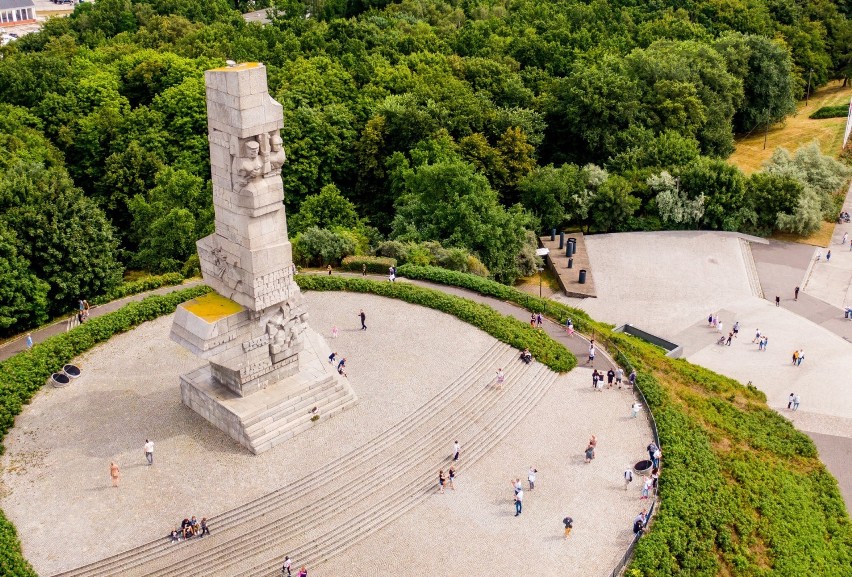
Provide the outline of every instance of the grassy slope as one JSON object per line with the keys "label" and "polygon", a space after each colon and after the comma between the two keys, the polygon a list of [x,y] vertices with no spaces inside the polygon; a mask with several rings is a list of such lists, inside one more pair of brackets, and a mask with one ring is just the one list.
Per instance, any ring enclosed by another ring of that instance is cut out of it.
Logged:
{"label": "grassy slope", "polygon": [[834,82],[814,92],[806,108],[804,101],[799,102],[797,114],[787,118],[785,122],[770,128],[765,151],[763,147],[764,134],[762,130],[738,137],[734,154],[729,158],[729,162],[736,165],[748,174],[759,170],[764,162],[770,158],[776,147],[783,147],[792,151],[816,139],[825,153],[834,156],[839,155],[846,118],[835,118],[814,120],[808,118],[809,114],[824,106],[848,104],[852,95],[852,85],[842,89],[840,82]]}

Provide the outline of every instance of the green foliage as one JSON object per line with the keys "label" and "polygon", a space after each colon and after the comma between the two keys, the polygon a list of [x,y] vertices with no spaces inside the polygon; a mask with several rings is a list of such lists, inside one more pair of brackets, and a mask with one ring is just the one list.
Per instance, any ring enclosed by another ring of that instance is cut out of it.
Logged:
{"label": "green foliage", "polygon": [[306,198],[300,205],[298,213],[288,218],[288,223],[291,233],[297,233],[310,227],[327,228],[341,227],[346,228],[355,228],[358,224],[358,217],[355,206],[343,196],[335,185],[327,185],[322,188],[318,194]]}
{"label": "green foliage", "polygon": [[3,570],[3,574],[9,577],[37,577],[37,573],[33,569],[29,563],[24,559],[21,549],[21,545],[14,527],[6,518],[4,514],[0,510],[0,566]]}
{"label": "green foliage", "polygon": [[184,279],[184,274],[174,272],[158,276],[151,276],[135,281],[120,284],[108,292],[91,300],[91,304],[103,304],[129,296],[156,289],[167,286],[171,286],[181,284]]}
{"label": "green foliage", "polygon": [[823,106],[811,114],[808,118],[815,119],[821,119],[841,117],[846,118],[849,113],[849,106],[844,104],[845,105],[831,106]]}
{"label": "green foliage", "polygon": [[396,259],[384,257],[368,256],[346,256],[341,263],[341,268],[348,271],[361,272],[364,270],[364,265],[366,265],[366,272],[376,274],[387,274],[391,266],[396,266]]}
{"label": "green foliage", "polygon": [[351,237],[341,232],[324,229],[313,226],[298,234],[292,242],[294,261],[302,266],[322,266],[339,263],[343,258],[355,253],[355,242]]}
{"label": "green foliage", "polygon": [[2,281],[0,285],[0,335],[7,335],[29,327],[37,326],[47,320],[47,295],[49,288],[47,283],[39,279],[29,269],[29,261],[18,255],[17,242],[13,232],[8,230],[0,220],[0,277]]}
{"label": "green foliage", "polygon": [[450,314],[486,332],[495,338],[518,349],[528,348],[536,360],[544,364],[556,372],[567,372],[576,366],[576,358],[566,349],[543,332],[533,329],[526,323],[509,316],[501,315],[488,306],[438,291],[417,286],[410,283],[392,283],[356,278],[320,275],[297,275],[296,280],[302,290],[333,290],[374,294],[380,296],[400,299],[410,303],[428,307]]}

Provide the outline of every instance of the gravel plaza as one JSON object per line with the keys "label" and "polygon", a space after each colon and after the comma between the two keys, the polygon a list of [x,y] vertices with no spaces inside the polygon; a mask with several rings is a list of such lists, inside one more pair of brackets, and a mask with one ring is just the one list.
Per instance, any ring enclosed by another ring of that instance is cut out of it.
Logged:
{"label": "gravel plaza", "polygon": [[[383,431],[405,419],[494,347],[493,338],[447,315],[391,299],[344,293],[307,293],[311,326],[326,337],[329,347],[347,359],[347,371],[360,403],[262,455],[251,455],[181,404],[177,376],[201,362],[167,338],[172,317],[164,317],[103,344],[79,359],[84,375],[68,389],[44,388],[24,410],[6,441],[2,480],[2,507],[19,531],[25,555],[41,575],[53,575],[164,536],[185,516],[212,517],[297,481],[359,446],[381,444]],[[591,368],[578,368],[565,375],[552,377],[552,384],[507,437],[466,468],[464,443],[455,490],[432,496],[312,569],[312,574],[336,575],[356,568],[374,574],[416,575],[449,568],[461,575],[487,575],[499,571],[522,572],[533,566],[542,575],[608,575],[630,542],[632,518],[648,503],[639,499],[641,482],[634,481],[629,491],[623,490],[622,471],[643,456],[651,435],[646,419],[630,419],[631,392],[612,390],[596,393],[591,388]],[[523,515],[515,519],[510,478],[525,478],[530,466],[539,469],[535,490],[526,493]],[[598,457],[588,465],[581,456],[591,433],[598,436]],[[265,554],[277,564],[292,546],[286,538]],[[112,488],[107,470],[112,460],[122,468],[120,488]],[[155,442],[154,465],[147,467],[142,447],[147,437]],[[568,541],[563,540],[561,519],[571,515],[576,526]],[[368,331],[359,331],[358,309],[366,310]],[[493,376],[488,372],[477,386],[489,387]],[[435,462],[434,471],[447,460],[442,451]],[[339,327],[340,338],[330,339],[332,325]],[[235,568],[207,574],[234,575]],[[507,389],[516,375],[507,371]]]}

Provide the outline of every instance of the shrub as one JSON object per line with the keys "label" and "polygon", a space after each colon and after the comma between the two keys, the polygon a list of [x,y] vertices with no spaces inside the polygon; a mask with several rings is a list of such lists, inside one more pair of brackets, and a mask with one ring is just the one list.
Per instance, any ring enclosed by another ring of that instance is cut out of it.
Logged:
{"label": "shrub", "polygon": [[576,358],[566,349],[543,332],[531,328],[527,323],[510,316],[504,316],[487,306],[472,301],[408,283],[390,283],[358,278],[320,275],[298,275],[295,280],[303,290],[338,290],[374,294],[381,296],[400,299],[410,303],[428,307],[453,315],[461,320],[479,328],[499,340],[519,349],[528,348],[537,360],[557,372],[567,372],[576,366]]}
{"label": "shrub", "polygon": [[184,277],[181,273],[173,272],[157,276],[153,276],[119,285],[105,294],[97,297],[93,300],[92,304],[103,304],[129,296],[167,286],[182,284]]}
{"label": "shrub", "polygon": [[293,244],[293,253],[294,261],[303,266],[319,266],[339,263],[344,257],[355,253],[355,242],[347,235],[326,229],[321,229],[317,227],[310,227],[295,237]]}
{"label": "shrub", "polygon": [[844,105],[826,106],[820,108],[810,115],[809,118],[814,119],[821,119],[841,117],[844,118],[848,116],[849,112],[849,105],[843,104]]}
{"label": "shrub", "polygon": [[367,272],[377,274],[387,274],[391,266],[396,266],[396,260],[392,258],[368,256],[346,256],[341,263],[341,268],[345,270],[357,272],[362,272],[364,264],[367,266]]}

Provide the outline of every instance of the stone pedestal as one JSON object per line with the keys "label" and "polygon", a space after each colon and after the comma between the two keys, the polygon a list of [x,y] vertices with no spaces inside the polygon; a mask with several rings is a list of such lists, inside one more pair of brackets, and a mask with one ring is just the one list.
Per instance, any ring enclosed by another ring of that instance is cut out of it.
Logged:
{"label": "stone pedestal", "polygon": [[322,338],[308,330],[308,314],[300,291],[293,278],[292,248],[288,238],[280,170],[286,159],[279,132],[283,125],[282,107],[268,95],[265,67],[257,62],[210,70],[205,73],[215,224],[215,232],[196,242],[204,281],[217,292],[179,306],[170,337],[210,363],[181,377],[182,401],[253,452],[261,452],[304,428],[303,404],[312,404],[308,424],[353,404],[357,400],[347,380],[316,359],[330,354]]}

